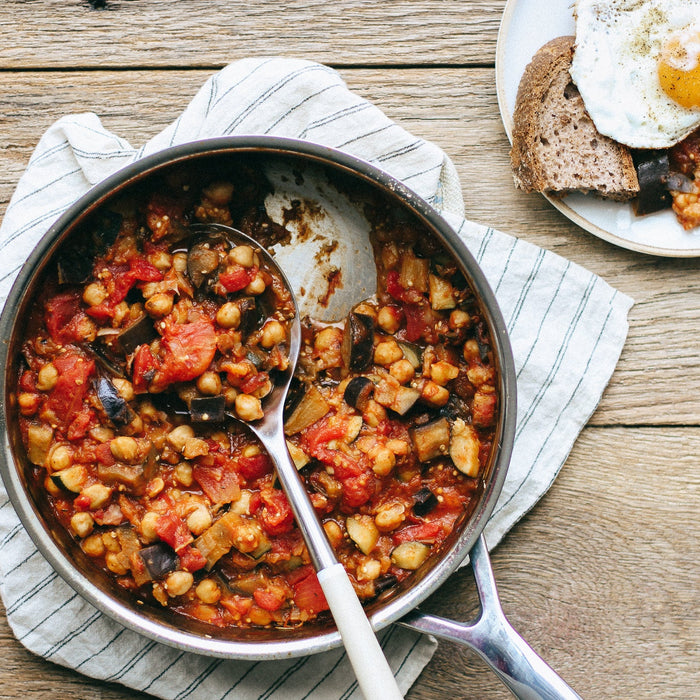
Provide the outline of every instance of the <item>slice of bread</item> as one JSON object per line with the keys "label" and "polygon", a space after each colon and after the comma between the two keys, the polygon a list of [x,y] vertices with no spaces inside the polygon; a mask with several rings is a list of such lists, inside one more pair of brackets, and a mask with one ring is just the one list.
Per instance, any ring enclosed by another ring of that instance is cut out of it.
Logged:
{"label": "slice of bread", "polygon": [[516,186],[524,191],[563,194],[574,191],[591,192],[603,197],[620,201],[631,199],[639,192],[639,186],[631,154],[628,148],[599,133],[587,113],[582,99],[568,72],[574,52],[574,36],[563,36],[550,41],[538,50],[522,76],[517,94],[512,137],[511,162]]}

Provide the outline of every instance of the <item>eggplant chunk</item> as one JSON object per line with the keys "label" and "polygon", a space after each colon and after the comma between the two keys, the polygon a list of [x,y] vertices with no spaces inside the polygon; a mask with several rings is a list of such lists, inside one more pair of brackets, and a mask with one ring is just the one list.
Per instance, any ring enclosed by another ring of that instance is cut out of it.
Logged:
{"label": "eggplant chunk", "polygon": [[327,414],[331,407],[316,386],[310,385],[305,394],[285,423],[284,430],[287,436],[293,435],[308,427]]}
{"label": "eggplant chunk", "polygon": [[448,420],[444,417],[430,423],[415,428],[410,432],[412,437],[418,459],[422,462],[426,462],[437,457],[448,453],[450,445],[450,428]]}
{"label": "eggplant chunk", "polygon": [[193,422],[219,422],[224,419],[225,411],[225,397],[221,394],[216,396],[195,397],[190,400],[189,405],[190,416]]}
{"label": "eggplant chunk", "polygon": [[198,289],[202,287],[207,281],[211,281],[220,264],[219,253],[211,247],[210,242],[202,241],[193,245],[189,251],[187,257],[187,273],[194,287]]}
{"label": "eggplant chunk", "polygon": [[433,492],[425,486],[413,495],[414,501],[413,511],[416,516],[423,517],[428,514],[437,506],[438,502],[437,498]]}
{"label": "eggplant chunk", "polygon": [[166,574],[177,569],[179,562],[178,556],[170,546],[162,542],[141,549],[134,555],[140,559],[147,574],[151,580],[160,579]]}
{"label": "eggplant chunk", "polygon": [[373,356],[373,349],[375,322],[373,317],[355,312],[351,312],[346,319],[341,348],[341,354],[344,365],[348,370],[355,372],[365,370],[369,365]]}
{"label": "eggplant chunk", "polygon": [[344,399],[347,404],[361,411],[366,407],[368,402],[372,397],[374,390],[374,385],[371,380],[366,377],[358,376],[350,380],[345,389],[344,394]]}
{"label": "eggplant chunk", "polygon": [[239,330],[244,338],[261,326],[265,317],[260,305],[257,302],[255,297],[243,297],[236,302],[239,308],[241,317],[239,325]]}
{"label": "eggplant chunk", "polygon": [[449,452],[452,460],[457,469],[468,476],[473,477],[478,476],[480,466],[479,457],[480,443],[476,431],[471,425],[467,425],[462,419],[458,419],[453,424]]}
{"label": "eggplant chunk", "polygon": [[149,344],[159,336],[154,326],[152,319],[146,315],[141,315],[138,320],[119,333],[117,337],[121,346],[125,353],[129,354],[135,351],[140,345]]}
{"label": "eggplant chunk", "polygon": [[134,413],[129,406],[126,400],[122,396],[109,378],[102,376],[96,380],[96,390],[97,396],[108,418],[114,425],[121,426],[128,425],[134,418]]}
{"label": "eggplant chunk", "polygon": [[640,188],[639,193],[633,204],[635,214],[640,216],[671,207],[671,198],[668,188],[667,182],[669,175],[669,160],[667,151],[638,151],[633,155]]}

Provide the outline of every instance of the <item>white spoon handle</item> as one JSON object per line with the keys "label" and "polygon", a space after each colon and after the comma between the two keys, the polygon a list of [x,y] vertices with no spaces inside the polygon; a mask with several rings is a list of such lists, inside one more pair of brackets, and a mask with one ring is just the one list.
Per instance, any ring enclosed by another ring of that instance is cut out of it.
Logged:
{"label": "white spoon handle", "polygon": [[366,700],[402,700],[403,696],[365,613],[342,564],[337,563],[316,573],[344,644],[347,655],[353,668],[359,685]]}

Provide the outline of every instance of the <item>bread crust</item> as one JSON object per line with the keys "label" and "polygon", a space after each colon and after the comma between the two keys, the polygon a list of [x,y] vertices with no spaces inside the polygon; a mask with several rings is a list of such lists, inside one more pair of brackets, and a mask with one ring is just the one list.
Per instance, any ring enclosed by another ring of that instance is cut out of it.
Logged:
{"label": "bread crust", "polygon": [[511,163],[516,186],[527,192],[559,193],[563,194],[574,191],[591,192],[603,197],[619,200],[629,200],[639,192],[639,184],[629,148],[600,134],[587,113],[582,99],[569,74],[574,48],[575,36],[561,36],[550,41],[540,48],[526,68],[519,84],[513,120]]}

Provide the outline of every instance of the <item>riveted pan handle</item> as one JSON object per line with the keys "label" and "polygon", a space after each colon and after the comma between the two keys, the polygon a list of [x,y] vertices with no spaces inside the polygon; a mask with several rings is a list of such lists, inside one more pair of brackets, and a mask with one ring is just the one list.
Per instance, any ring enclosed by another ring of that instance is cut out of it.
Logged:
{"label": "riveted pan handle", "polygon": [[477,618],[468,623],[461,623],[414,610],[403,617],[398,624],[420,632],[465,645],[476,651],[514,695],[522,700],[581,700],[580,696],[567,685],[532,649],[512,627],[502,611],[487,548],[482,534],[469,552],[482,609]]}

